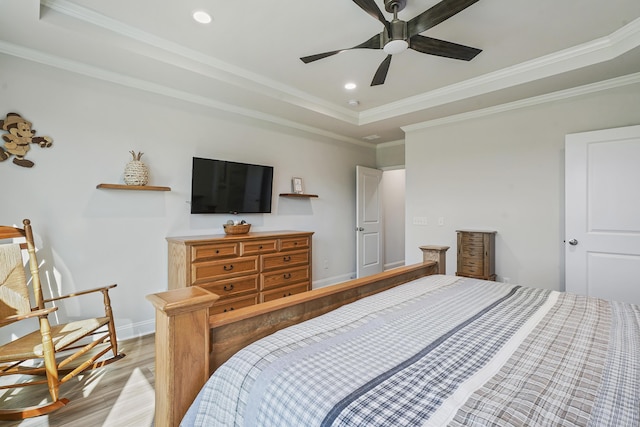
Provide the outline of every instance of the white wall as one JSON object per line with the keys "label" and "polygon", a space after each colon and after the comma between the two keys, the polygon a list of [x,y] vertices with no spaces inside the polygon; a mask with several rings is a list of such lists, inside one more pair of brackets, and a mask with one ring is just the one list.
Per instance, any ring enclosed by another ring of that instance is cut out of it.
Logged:
{"label": "white wall", "polygon": [[405,163],[405,141],[403,140],[379,144],[376,147],[376,162],[379,168],[385,169],[390,168],[404,167]]}
{"label": "white wall", "polygon": [[[452,246],[447,255],[447,273],[454,274],[456,269],[456,229],[465,228],[493,229],[498,231],[496,239],[496,268],[499,279],[509,277],[511,282],[560,290],[564,290],[564,136],[569,133],[624,126],[640,123],[640,85],[636,84],[561,101],[523,108],[465,121],[432,127],[414,128],[406,133],[406,252],[407,264],[421,260],[415,247],[426,244],[439,244]],[[427,216],[428,226],[413,225],[409,219],[416,216]],[[436,220],[444,218],[444,226],[438,226]]]}
{"label": "white wall", "polygon": [[[221,234],[226,215],[191,215],[189,211],[191,158],[197,156],[271,165],[275,167],[273,210],[271,214],[242,216],[258,231],[286,229],[313,231],[313,285],[327,285],[347,278],[355,272],[355,168],[357,164],[375,167],[375,150],[300,132],[104,82],[0,54],[0,116],[16,111],[33,123],[38,135],[53,137],[53,147],[45,149],[34,145],[26,157],[37,164],[31,169],[18,167],[9,160],[0,163],[0,175],[2,182],[0,224],[19,224],[23,218],[30,218],[39,239],[48,250],[41,252],[46,272],[44,279],[55,295],[117,282],[112,298],[120,339],[153,331],[154,312],[144,296],[167,289],[167,254],[165,237],[175,235]],[[170,186],[171,192],[142,192],[95,189],[98,183],[121,183],[124,166],[130,159],[129,150],[145,152],[142,159],[150,168],[150,185]],[[290,191],[291,176],[303,177],[306,191],[320,196],[310,200],[278,198],[277,193]],[[81,315],[90,310],[86,305],[72,305],[59,310],[63,316]],[[327,270],[318,260],[328,259]]]}
{"label": "white wall", "polygon": [[405,262],[405,169],[401,169],[383,170],[381,185],[383,197],[384,237],[384,270],[403,266]]}

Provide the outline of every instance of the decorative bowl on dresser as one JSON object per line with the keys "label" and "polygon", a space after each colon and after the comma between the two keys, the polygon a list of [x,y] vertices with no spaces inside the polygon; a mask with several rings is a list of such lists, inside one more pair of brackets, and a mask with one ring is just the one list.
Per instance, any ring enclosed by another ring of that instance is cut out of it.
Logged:
{"label": "decorative bowl on dresser", "polygon": [[496,231],[469,230],[457,230],[457,271],[455,275],[495,281],[496,280],[495,267],[495,239]]}
{"label": "decorative bowl on dresser", "polygon": [[290,231],[279,231],[275,232],[253,232],[242,234],[235,234],[200,236],[168,237],[168,273],[169,289],[176,289],[196,285],[217,294],[220,298],[209,311],[211,315],[265,302],[303,292],[311,289],[311,271],[312,232]]}

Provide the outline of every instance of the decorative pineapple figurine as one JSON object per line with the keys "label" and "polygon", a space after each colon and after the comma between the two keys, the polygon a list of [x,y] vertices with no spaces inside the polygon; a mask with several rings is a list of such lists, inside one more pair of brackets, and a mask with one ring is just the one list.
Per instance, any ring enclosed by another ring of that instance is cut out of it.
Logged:
{"label": "decorative pineapple figurine", "polygon": [[134,151],[130,151],[133,157],[133,160],[127,163],[124,173],[124,180],[125,184],[130,185],[135,185],[142,186],[147,185],[148,181],[148,169],[146,165],[140,160],[143,154],[144,153],[140,152],[136,154]]}

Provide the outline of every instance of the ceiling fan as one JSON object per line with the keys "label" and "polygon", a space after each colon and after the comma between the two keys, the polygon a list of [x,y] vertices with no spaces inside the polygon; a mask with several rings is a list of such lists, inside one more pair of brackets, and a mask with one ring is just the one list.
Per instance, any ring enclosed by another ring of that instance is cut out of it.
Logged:
{"label": "ceiling fan", "polygon": [[400,53],[408,48],[422,53],[469,61],[481,52],[481,49],[470,47],[421,35],[419,34],[433,27],[460,12],[479,0],[444,0],[425,11],[407,22],[398,19],[397,15],[406,5],[406,0],[384,0],[385,10],[394,15],[391,22],[387,21],[374,0],[353,0],[359,7],[382,23],[385,28],[381,33],[375,35],[368,40],[354,47],[312,55],[300,58],[305,64],[334,55],[351,49],[383,49],[387,55],[378,68],[371,82],[371,86],[384,84],[393,54]]}

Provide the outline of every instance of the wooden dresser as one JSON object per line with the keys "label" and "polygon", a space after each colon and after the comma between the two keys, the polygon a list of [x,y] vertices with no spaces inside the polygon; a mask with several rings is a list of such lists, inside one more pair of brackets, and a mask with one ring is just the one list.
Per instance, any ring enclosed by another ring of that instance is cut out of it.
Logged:
{"label": "wooden dresser", "polygon": [[495,281],[496,277],[495,270],[495,239],[496,231],[457,230],[457,271],[455,275]]}
{"label": "wooden dresser", "polygon": [[284,297],[306,291],[311,289],[312,232],[280,231],[276,232],[252,232],[240,235],[220,235],[173,237],[168,237],[168,276],[169,290],[196,285],[219,295],[220,299],[213,306],[209,313],[215,314]]}

